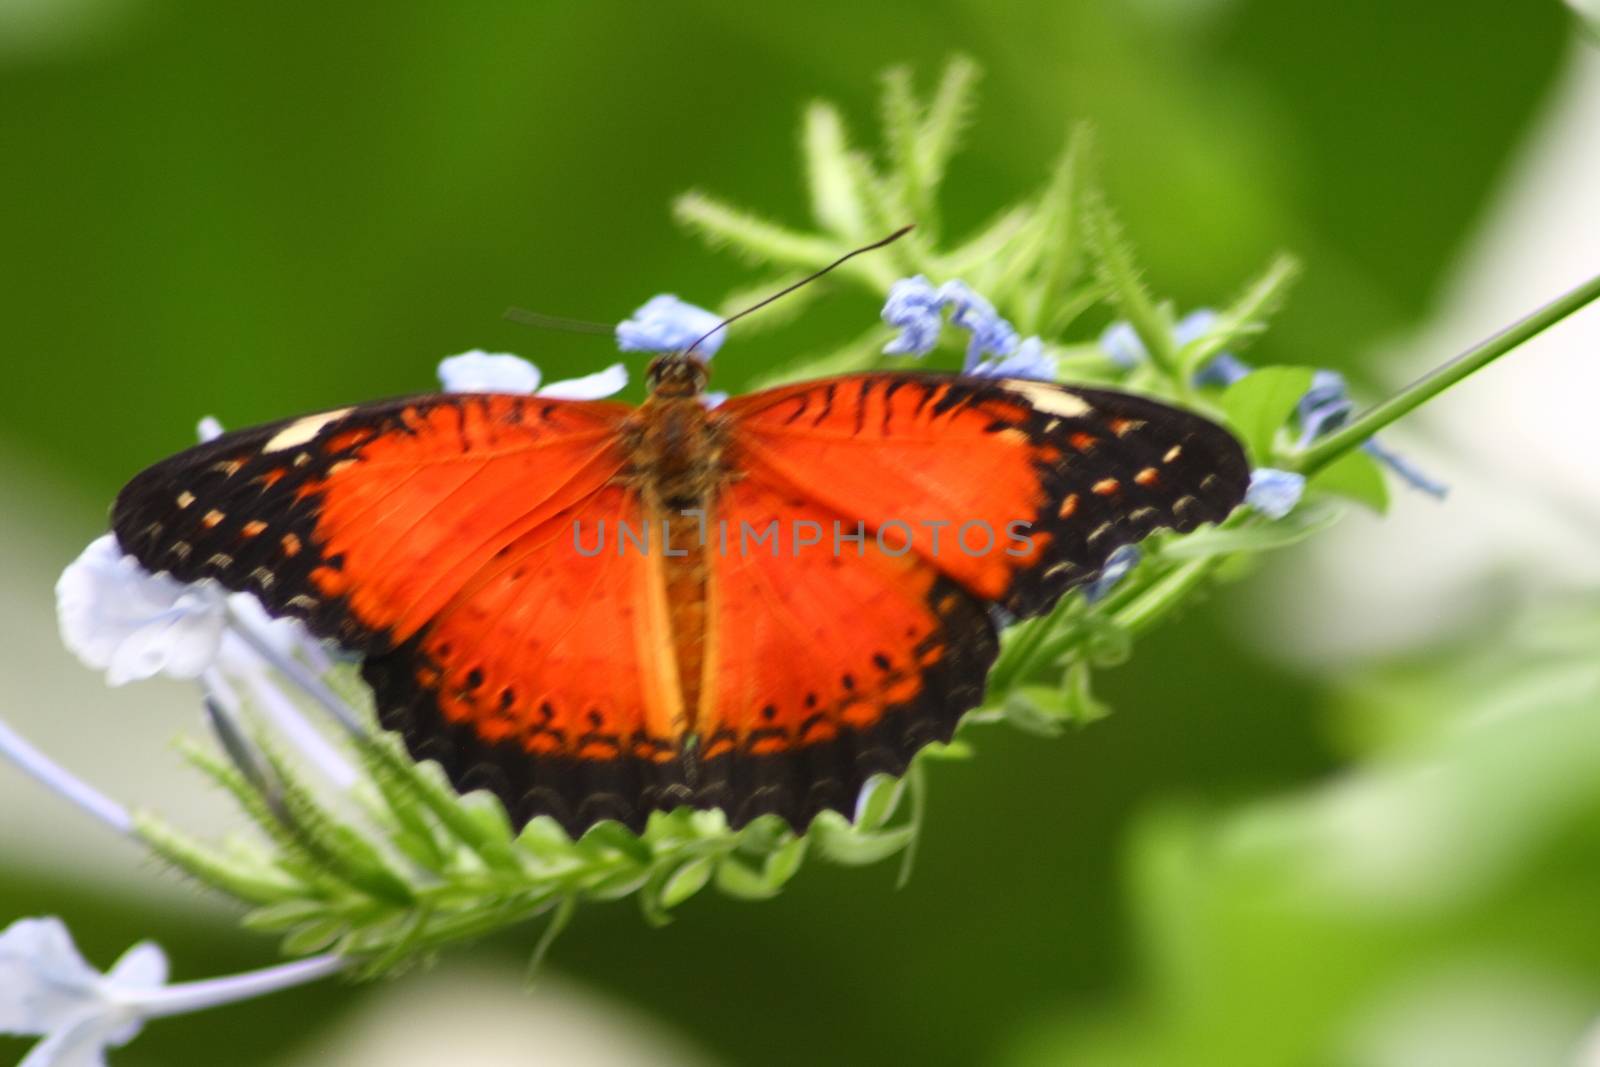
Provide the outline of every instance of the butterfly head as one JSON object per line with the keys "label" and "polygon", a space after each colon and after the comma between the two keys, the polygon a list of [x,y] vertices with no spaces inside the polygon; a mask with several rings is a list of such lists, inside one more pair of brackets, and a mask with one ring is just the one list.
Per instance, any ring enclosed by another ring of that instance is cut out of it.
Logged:
{"label": "butterfly head", "polygon": [[651,361],[647,370],[647,382],[651,394],[666,397],[696,396],[704,391],[710,372],[708,363],[687,349],[658,356]]}

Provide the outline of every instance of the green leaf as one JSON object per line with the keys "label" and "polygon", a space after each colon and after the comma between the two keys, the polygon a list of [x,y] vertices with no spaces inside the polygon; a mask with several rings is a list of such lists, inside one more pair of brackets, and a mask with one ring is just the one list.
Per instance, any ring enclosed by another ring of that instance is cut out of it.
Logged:
{"label": "green leaf", "polygon": [[881,774],[871,777],[864,788],[857,807],[859,813],[856,822],[858,826],[869,829],[881,827],[890,820],[902,800],[905,790],[904,779]]}
{"label": "green leaf", "polygon": [[621,899],[640,891],[650,880],[650,873],[647,869],[630,866],[595,881],[586,887],[586,893],[591,899],[603,901]]}
{"label": "green leaf", "polygon": [[661,889],[661,903],[667,909],[673,908],[695,895],[708,883],[715,869],[715,858],[707,856],[693,859],[683,864],[666,879]]}
{"label": "green leaf", "polygon": [[519,871],[521,865],[513,850],[490,833],[461,806],[460,799],[436,762],[415,763],[402,748],[403,743],[396,735],[373,732],[361,742],[367,759],[381,763],[392,778],[392,787],[406,790],[433,815],[450,835],[469,848],[490,867],[505,871]]}
{"label": "green leaf", "polygon": [[1298,261],[1292,256],[1280,253],[1269,265],[1262,275],[1247,287],[1232,305],[1220,312],[1211,327],[1202,336],[1191,341],[1179,352],[1178,363],[1180,372],[1190,378],[1224,348],[1241,348],[1265,330],[1268,321],[1280,306],[1300,271]]}
{"label": "green leaf", "polygon": [[245,864],[216,852],[150,815],[136,812],[133,817],[136,833],[154,854],[203,884],[243,901],[265,905],[302,898],[315,890],[290,880],[276,871]]}
{"label": "green leaf", "polygon": [[1037,211],[1031,205],[1023,204],[1004,209],[987,223],[982,225],[962,244],[937,257],[931,266],[936,282],[970,274],[980,267],[1006,255],[1009,247],[1031,228],[1036,227]]}
{"label": "green leaf", "polygon": [[296,929],[284,938],[281,943],[281,950],[284,955],[295,957],[309,955],[327,948],[341,937],[346,929],[346,923],[339,919],[330,918],[309,923]]}
{"label": "green leaf", "polygon": [[1111,708],[1094,696],[1091,685],[1092,669],[1089,663],[1080,660],[1069,664],[1063,684],[1065,718],[1074,725],[1084,726],[1109,716]]}
{"label": "green leaf", "polygon": [[649,865],[655,858],[651,845],[620,824],[612,821],[603,821],[595,824],[586,831],[578,843],[578,851],[603,858],[609,853],[619,853],[642,865]]}
{"label": "green leaf", "polygon": [[1364,451],[1355,450],[1346,453],[1313,475],[1306,484],[1308,490],[1332,494],[1360,503],[1380,515],[1387,513],[1390,499],[1388,486],[1380,466],[1374,458]]}
{"label": "green leaf", "polygon": [[1019,315],[1019,326],[1026,333],[1046,332],[1052,336],[1058,335],[1076,316],[1072,291],[1082,273],[1081,261],[1084,251],[1082,234],[1081,197],[1092,146],[1092,129],[1087,123],[1078,123],[1071,129],[1065,147],[1040,201],[1039,211],[1044,238],[1041,266],[1030,304]]}
{"label": "green leaf", "polygon": [[248,929],[264,932],[281,932],[312,921],[326,918],[328,906],[324,901],[298,900],[285,901],[253,909],[242,918],[241,925]]}
{"label": "green leaf", "polygon": [[570,896],[562,898],[555,907],[539,937],[534,949],[530,956],[527,973],[530,982],[536,977],[556,939],[568,927],[576,910],[576,898]]}
{"label": "green leaf", "polygon": [[[674,203],[674,217],[682,225],[698,235],[714,247],[727,246],[755,261],[815,270],[837,258],[841,250],[836,242],[787,228],[698,193],[690,192],[680,196]],[[843,273],[861,269],[853,262],[840,268]]]}
{"label": "green leaf", "polygon": [[945,743],[933,742],[926,745],[918,754],[918,758],[926,760],[945,761],[963,761],[971,759],[975,754],[973,747],[964,740],[953,740]]}
{"label": "green leaf", "polygon": [[[1098,190],[1094,190],[1085,198],[1084,211],[1085,238],[1096,259],[1097,270],[1113,304],[1135,331],[1148,354],[1155,370],[1170,376],[1175,369],[1176,354],[1170,317],[1156,302],[1146,287],[1132,249],[1113,213]],[[1187,380],[1179,379],[1176,384],[1185,388]]]}
{"label": "green leaf", "polygon": [[1303,503],[1282,519],[1232,527],[1209,527],[1172,542],[1161,549],[1162,559],[1189,561],[1237,553],[1257,553],[1291,546],[1331,526],[1341,515],[1341,508],[1326,501],[1311,501]]}
{"label": "green leaf", "polygon": [[318,801],[312,792],[296,779],[288,765],[269,750],[263,748],[263,754],[280,784],[286,826],[298,845],[328,874],[372,897],[400,907],[410,906],[415,900],[411,887],[399,873],[392,869],[379,849],[351,827],[338,819]]}
{"label": "green leaf", "polygon": [[957,149],[973,109],[980,72],[978,66],[967,56],[955,56],[947,64],[937,88],[928,104],[917,141],[918,165],[920,175],[931,201],[942,182],[950,159]]}
{"label": "green leaf", "polygon": [[864,203],[857,172],[850,160],[850,151],[843,121],[836,108],[826,102],[813,102],[805,113],[802,146],[806,164],[813,216],[821,227],[851,242],[865,242],[869,234]]}
{"label": "green leaf", "polygon": [[923,126],[921,108],[915,96],[910,69],[902,66],[889,69],[884,73],[881,103],[883,130],[893,181],[916,220],[933,229],[931,218],[932,195],[922,169],[922,155],[919,144]]}
{"label": "green leaf", "polygon": [[1064,722],[1071,714],[1064,694],[1057,687],[1042,685],[1027,685],[1018,687],[1006,694],[1000,709],[1006,723],[1024,732],[1052,739],[1061,735]]}
{"label": "green leaf", "polygon": [[487,791],[476,790],[460,797],[461,807],[479,830],[482,839],[508,849],[515,838],[509,817],[501,800]]}
{"label": "green leaf", "polygon": [[909,844],[915,834],[911,826],[879,831],[866,831],[855,829],[841,816],[834,812],[825,812],[816,819],[810,832],[814,845],[823,859],[843,865],[866,865],[879,862],[899,852]]}
{"label": "green leaf", "polygon": [[715,874],[715,884],[720,892],[736,899],[751,901],[770,899],[777,891],[768,886],[765,876],[735,856],[726,856],[718,863]]}
{"label": "green leaf", "polygon": [[772,851],[767,857],[764,867],[763,876],[764,882],[775,892],[790,880],[800,869],[808,850],[808,838],[795,835]]}
{"label": "green leaf", "polygon": [[1247,448],[1255,464],[1262,467],[1271,463],[1278,431],[1285,426],[1299,401],[1311,385],[1314,371],[1309,367],[1270,366],[1258,369],[1228,387],[1221,397],[1221,405],[1231,426]]}

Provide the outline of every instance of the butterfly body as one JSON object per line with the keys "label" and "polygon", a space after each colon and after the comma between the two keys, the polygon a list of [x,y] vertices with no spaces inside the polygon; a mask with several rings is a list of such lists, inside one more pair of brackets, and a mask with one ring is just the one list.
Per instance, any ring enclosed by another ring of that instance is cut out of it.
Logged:
{"label": "butterfly body", "polygon": [[438,760],[459,789],[488,788],[518,822],[550,814],[575,835],[604,818],[640,829],[651,811],[686,805],[723,808],[734,826],[769,812],[802,829],[823,809],[849,813],[871,773],[901,773],[918,748],[950,737],[963,713],[981,703],[985,676],[998,651],[997,618],[1035,615],[1099,572],[1112,551],[1161,526],[1182,530],[1224,517],[1243,497],[1249,469],[1234,438],[1203,418],[1139,397],[1041,382],[917,373],[865,373],[770,389],[709,408],[701,402],[706,364],[678,353],[651,364],[651,394],[642,406],[497,394],[441,394],[363,405],[232,433],[149,467],[120,493],[111,522],[121,545],[147,568],[256,594],[271,613],[303,619],[313,632],[360,654],[383,726],[403,734],[414,756]]}

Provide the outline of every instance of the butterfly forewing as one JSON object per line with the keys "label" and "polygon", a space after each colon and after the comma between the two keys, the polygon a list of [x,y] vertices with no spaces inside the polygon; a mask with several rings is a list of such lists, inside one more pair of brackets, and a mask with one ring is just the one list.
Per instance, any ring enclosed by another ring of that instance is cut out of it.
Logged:
{"label": "butterfly forewing", "polygon": [[1223,518],[1239,504],[1249,483],[1248,462],[1235,438],[1203,417],[1133,395],[1018,379],[992,379],[921,374],[865,374],[777,389],[730,401],[728,416],[737,421],[735,459],[749,475],[785,485],[837,514],[864,521],[870,530],[911,531],[914,549],[969,591],[1019,617],[1043,612],[1068,588],[1093,579],[1117,547],[1135,542],[1159,527],[1185,531]]}

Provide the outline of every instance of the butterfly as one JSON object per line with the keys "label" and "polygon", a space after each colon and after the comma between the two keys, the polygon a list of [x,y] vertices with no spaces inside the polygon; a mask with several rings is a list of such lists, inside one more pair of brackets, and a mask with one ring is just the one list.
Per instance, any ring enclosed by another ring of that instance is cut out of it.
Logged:
{"label": "butterfly", "polygon": [[734,828],[771,812],[801,831],[824,809],[850,815],[869,776],[902,773],[920,747],[950,738],[963,714],[980,703],[1003,621],[1046,613],[1066,591],[1094,579],[1114,551],[1161,527],[1184,531],[1225,518],[1243,499],[1250,471],[1238,441],[1204,417],[1135,395],[1038,381],[918,372],[866,372],[782,386],[706,406],[707,362],[684,350],[654,360],[643,405],[495,393],[423,395],[331,410],[225,434],[147,468],[121,490],[111,516],[118,543],[148,570],[255,594],[266,608],[359,655],[383,727],[401,733],[415,758],[437,760],[459,790],[486,789],[501,798],[516,825],[549,814],[575,837],[603,819],[641,830],[652,810],[722,808]]}

